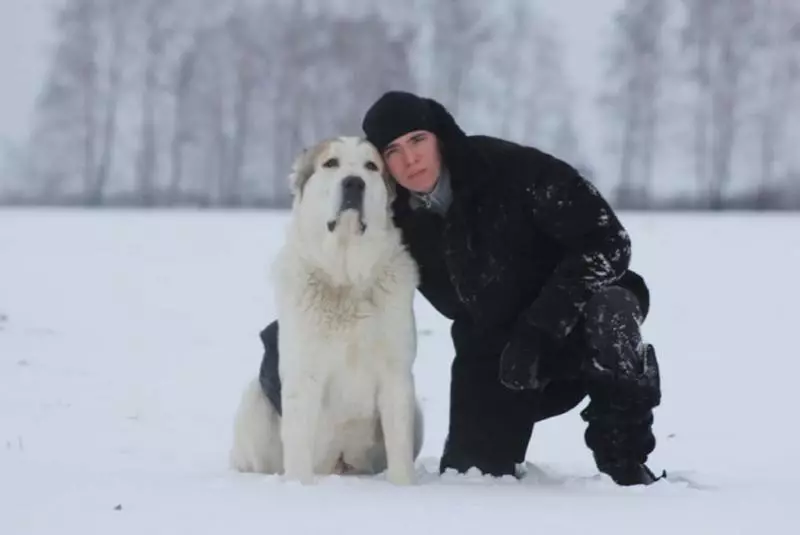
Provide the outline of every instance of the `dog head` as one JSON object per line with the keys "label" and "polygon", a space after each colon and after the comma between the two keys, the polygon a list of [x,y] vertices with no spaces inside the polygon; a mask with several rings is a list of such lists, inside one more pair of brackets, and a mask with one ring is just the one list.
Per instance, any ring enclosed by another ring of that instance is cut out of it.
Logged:
{"label": "dog head", "polygon": [[360,137],[341,137],[323,141],[304,151],[295,159],[289,179],[294,201],[293,210],[304,226],[314,233],[333,233],[361,235],[373,228],[383,230],[391,219],[390,206],[395,194],[394,184],[389,177],[379,153],[371,143]]}

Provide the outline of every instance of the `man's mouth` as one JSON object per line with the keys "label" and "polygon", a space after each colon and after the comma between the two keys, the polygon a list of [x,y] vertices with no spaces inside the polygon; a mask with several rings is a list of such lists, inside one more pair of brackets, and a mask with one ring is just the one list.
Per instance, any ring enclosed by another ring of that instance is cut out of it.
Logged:
{"label": "man's mouth", "polygon": [[425,168],[421,170],[417,171],[410,174],[409,177],[410,180],[416,180],[420,178],[424,175],[425,171]]}

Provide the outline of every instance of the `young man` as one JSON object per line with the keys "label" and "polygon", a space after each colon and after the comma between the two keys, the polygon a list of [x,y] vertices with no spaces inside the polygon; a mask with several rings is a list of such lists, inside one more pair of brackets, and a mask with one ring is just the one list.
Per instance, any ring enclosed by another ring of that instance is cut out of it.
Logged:
{"label": "young man", "polygon": [[[523,462],[535,422],[571,411],[588,395],[590,402],[581,415],[587,423],[585,439],[599,469],[621,485],[650,484],[657,479],[644,463],[655,447],[652,409],[660,404],[660,381],[654,348],[641,340],[640,327],[649,310],[649,292],[642,278],[628,268],[632,250],[629,237],[614,212],[595,187],[568,164],[537,149],[487,136],[467,136],[441,103],[404,92],[392,91],[382,96],[368,110],[361,125],[368,139],[379,148],[398,186],[393,216],[421,272],[420,292],[440,313],[452,320],[451,334],[456,354],[451,369],[449,429],[439,469],[464,472],[473,467],[492,475],[516,474],[516,464]],[[274,398],[277,325],[272,324],[261,334],[266,348],[261,384]]]}

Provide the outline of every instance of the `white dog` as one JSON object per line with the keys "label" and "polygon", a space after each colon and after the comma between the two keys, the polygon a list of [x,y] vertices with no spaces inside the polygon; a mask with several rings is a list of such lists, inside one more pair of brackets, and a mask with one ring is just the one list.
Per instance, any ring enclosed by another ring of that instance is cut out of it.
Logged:
{"label": "white dog", "polygon": [[386,470],[387,479],[394,484],[411,484],[414,479],[414,463],[422,445],[422,415],[416,397],[412,368],[416,353],[416,330],[412,303],[418,278],[417,267],[402,243],[399,230],[394,227],[389,206],[395,193],[375,146],[359,138],[345,137],[325,141],[304,152],[296,161],[289,179],[294,197],[287,237],[275,263],[277,311],[280,334],[278,338],[282,413],[278,413],[255,380],[246,388],[236,416],[231,463],[236,470],[283,474],[288,479],[311,482],[315,475],[351,473],[375,474]]}

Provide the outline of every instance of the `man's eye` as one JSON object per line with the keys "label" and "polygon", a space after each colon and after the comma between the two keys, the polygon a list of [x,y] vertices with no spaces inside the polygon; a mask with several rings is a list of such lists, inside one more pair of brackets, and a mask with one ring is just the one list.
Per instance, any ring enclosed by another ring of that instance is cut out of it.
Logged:
{"label": "man's eye", "polygon": [[323,167],[328,168],[333,168],[338,167],[339,163],[338,159],[336,158],[330,158],[323,163]]}
{"label": "man's eye", "polygon": [[371,171],[378,171],[378,167],[373,161],[369,161],[365,163],[365,168]]}

